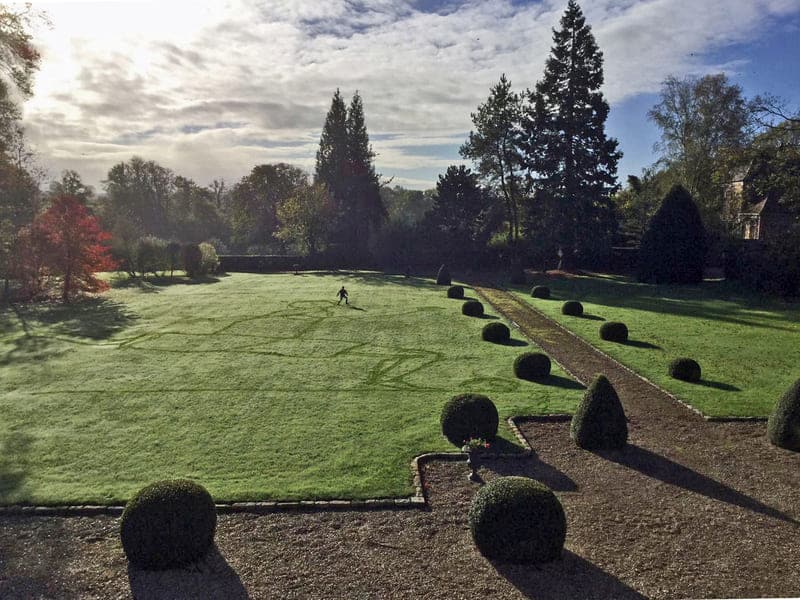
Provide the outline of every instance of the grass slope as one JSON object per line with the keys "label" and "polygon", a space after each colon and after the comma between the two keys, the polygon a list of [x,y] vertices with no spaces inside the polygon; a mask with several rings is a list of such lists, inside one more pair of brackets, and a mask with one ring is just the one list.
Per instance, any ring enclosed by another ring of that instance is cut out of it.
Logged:
{"label": "grass slope", "polygon": [[[385,497],[411,493],[409,462],[413,456],[426,451],[453,449],[440,434],[439,419],[442,404],[454,394],[469,391],[487,394],[497,403],[501,416],[572,410],[582,392],[572,381],[556,377],[547,386],[521,381],[513,377],[512,362],[525,347],[481,342],[480,329],[488,321],[460,315],[461,301],[446,299],[445,289],[424,281],[367,274],[350,276],[235,274],[198,285],[181,278],[138,287],[118,287],[102,297],[70,307],[34,306],[0,311],[0,503],[118,503],[144,484],[165,477],[188,477],[202,482],[218,500]],[[335,293],[343,283],[351,293],[351,307],[335,305]],[[514,438],[502,423],[503,444]]]}
{"label": "grass slope", "polygon": [[[626,278],[594,276],[569,278],[553,277],[538,282],[547,284],[554,291],[550,301],[531,298],[527,290],[517,289],[517,293],[529,303],[605,352],[708,415],[721,416],[767,416],[772,410],[777,399],[800,374],[800,306],[743,294],[727,282],[709,281],[697,286],[659,286],[636,283]],[[701,364],[703,381],[693,384],[672,379],[667,372],[669,360],[683,356],[693,358]],[[603,320],[625,322],[630,333],[627,345],[600,340],[598,331]],[[584,306],[585,318],[563,316],[560,309],[565,300],[580,300]]]}

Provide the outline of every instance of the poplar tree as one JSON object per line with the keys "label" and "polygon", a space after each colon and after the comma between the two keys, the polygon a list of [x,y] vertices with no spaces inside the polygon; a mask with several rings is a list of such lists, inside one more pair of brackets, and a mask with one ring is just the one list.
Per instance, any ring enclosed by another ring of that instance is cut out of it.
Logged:
{"label": "poplar tree", "polygon": [[605,124],[610,109],[600,89],[603,83],[603,56],[577,2],[570,0],[557,30],[553,32],[554,43],[547,61],[543,78],[527,93],[528,101],[523,119],[520,146],[530,178],[537,190],[537,201],[551,205],[543,213],[550,215],[551,223],[541,223],[542,231],[552,231],[568,265],[580,255],[588,255],[598,251],[598,242],[609,241],[614,227],[613,207],[608,197],[617,189],[616,170],[621,154],[616,139],[606,137]]}

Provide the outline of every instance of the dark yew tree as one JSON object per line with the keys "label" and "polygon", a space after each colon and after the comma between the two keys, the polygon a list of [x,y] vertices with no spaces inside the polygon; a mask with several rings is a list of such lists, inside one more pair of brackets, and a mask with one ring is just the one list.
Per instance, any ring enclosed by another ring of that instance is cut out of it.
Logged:
{"label": "dark yew tree", "polygon": [[480,186],[477,175],[463,165],[458,166],[450,165],[444,175],[439,175],[434,198],[434,205],[429,214],[430,223],[442,234],[442,244],[453,250],[453,256],[449,257],[451,261],[474,250],[476,251],[486,244],[488,236],[491,232],[488,226],[494,224],[491,218],[493,197]]}
{"label": "dark yew tree", "polygon": [[640,249],[638,277],[639,281],[658,284],[669,283],[698,283],[702,281],[707,247],[706,232],[697,206],[688,191],[680,185],[675,185],[665,197],[661,206],[651,220],[641,242]]}
{"label": "dark yew tree", "polygon": [[541,231],[554,233],[564,254],[564,262],[568,265],[579,257],[595,254],[603,243],[608,243],[615,228],[614,212],[609,197],[617,188],[616,170],[621,154],[616,139],[606,137],[605,126],[609,108],[600,90],[603,83],[603,57],[579,6],[574,0],[570,1],[560,23],[560,29],[554,30],[554,44],[546,64],[544,76],[528,94],[528,102],[523,117],[520,144],[530,178],[537,190],[537,201],[550,204],[550,208],[542,212],[551,216],[541,226]]}
{"label": "dark yew tree", "polygon": [[517,144],[519,132],[519,124],[522,109],[519,96],[511,90],[511,83],[503,74],[497,84],[491,88],[489,97],[471,116],[475,130],[470,132],[468,140],[460,149],[461,155],[475,163],[479,176],[495,193],[503,202],[508,226],[507,241],[514,253],[520,234],[521,206],[526,193],[521,170],[521,158]]}

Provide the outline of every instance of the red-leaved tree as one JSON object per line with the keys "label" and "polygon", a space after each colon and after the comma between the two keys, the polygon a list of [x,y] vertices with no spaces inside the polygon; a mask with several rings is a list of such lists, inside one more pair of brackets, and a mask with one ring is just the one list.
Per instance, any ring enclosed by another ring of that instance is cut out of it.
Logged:
{"label": "red-leaved tree", "polygon": [[48,210],[37,216],[31,226],[29,255],[42,257],[36,263],[35,268],[43,268],[47,276],[60,278],[61,298],[66,304],[76,293],[104,291],[109,285],[95,276],[96,272],[112,270],[116,265],[110,254],[110,249],[105,243],[112,237],[109,233],[102,230],[97,219],[89,214],[85,206],[73,196],[63,195],[55,198]]}

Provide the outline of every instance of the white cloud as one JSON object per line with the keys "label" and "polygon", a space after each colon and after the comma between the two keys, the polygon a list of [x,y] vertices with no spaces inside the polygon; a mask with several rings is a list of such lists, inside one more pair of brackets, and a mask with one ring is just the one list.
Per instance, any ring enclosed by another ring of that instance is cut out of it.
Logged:
{"label": "white cloud", "polygon": [[[334,89],[340,87],[347,98],[358,88],[364,101],[368,128],[374,139],[378,171],[425,188],[434,183],[429,171],[459,161],[455,149],[470,128],[470,114],[504,71],[518,90],[532,86],[540,76],[565,1],[547,0],[525,4],[496,0],[439,3],[441,10],[420,10],[420,2],[380,0],[294,0],[202,2],[144,1],[106,2],[35,2],[49,14],[54,27],[37,32],[45,56],[33,99],[27,103],[25,121],[31,137],[54,176],[63,168],[74,168],[96,185],[114,163],[135,154],[154,159],[204,184],[219,175],[235,181],[261,161],[288,161],[311,170],[319,132]],[[703,58],[707,52],[762,35],[775,20],[800,12],[797,0],[592,0],[583,4],[605,58],[606,94],[612,104],[644,92],[655,92],[666,75],[737,69],[735,57],[721,65]]]}

